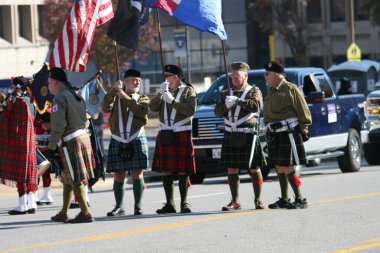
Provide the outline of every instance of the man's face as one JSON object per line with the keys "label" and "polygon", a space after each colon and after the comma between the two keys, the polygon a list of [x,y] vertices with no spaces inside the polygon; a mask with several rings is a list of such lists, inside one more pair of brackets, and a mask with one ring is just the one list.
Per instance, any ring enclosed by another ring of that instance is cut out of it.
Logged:
{"label": "man's face", "polygon": [[55,96],[56,95],[58,91],[57,86],[57,81],[55,79],[49,78],[48,79],[48,86],[49,90],[51,93],[52,94]]}
{"label": "man's face", "polygon": [[139,91],[141,83],[141,78],[137,77],[128,77],[124,79],[125,85],[125,91],[127,94],[131,94],[136,93]]}
{"label": "man's face", "polygon": [[279,84],[281,80],[278,74],[273,72],[267,71],[264,73],[264,77],[268,86],[270,87],[274,87],[278,84]]}
{"label": "man's face", "polygon": [[164,74],[165,80],[170,84],[168,85],[170,90],[175,90],[177,89],[179,85],[181,80],[179,79],[178,75],[172,74],[174,73],[166,72]]}
{"label": "man's face", "polygon": [[247,72],[246,72],[239,70],[232,70],[231,74],[231,78],[234,88],[239,90],[239,88],[240,90],[247,81],[248,77],[248,76]]}

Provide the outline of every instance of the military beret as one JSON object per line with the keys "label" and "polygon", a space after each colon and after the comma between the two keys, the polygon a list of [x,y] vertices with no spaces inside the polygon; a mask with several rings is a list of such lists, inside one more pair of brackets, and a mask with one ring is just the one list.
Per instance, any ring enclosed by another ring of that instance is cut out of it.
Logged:
{"label": "military beret", "polygon": [[28,87],[29,81],[27,79],[22,76],[16,76],[18,77],[13,77],[12,80],[12,85],[14,85],[21,89],[26,90],[27,85]]}
{"label": "military beret", "polygon": [[127,70],[124,74],[124,79],[128,77],[136,77],[140,78],[141,77],[141,73],[139,71],[132,69]]}
{"label": "military beret", "polygon": [[181,68],[179,66],[175,65],[167,65],[164,67],[164,71],[170,73],[171,73],[180,77],[181,79],[183,76],[183,72]]}
{"label": "military beret", "polygon": [[251,69],[250,68],[248,64],[244,62],[235,62],[231,64],[231,69],[233,70],[237,70],[247,72]]}
{"label": "military beret", "polygon": [[284,69],[282,65],[277,62],[272,61],[268,63],[264,66],[264,67],[266,71],[272,72],[280,74],[284,74]]}
{"label": "military beret", "polygon": [[51,68],[49,72],[49,78],[51,78],[61,82],[65,84],[68,83],[67,77],[65,72],[60,68],[54,67],[55,68]]}

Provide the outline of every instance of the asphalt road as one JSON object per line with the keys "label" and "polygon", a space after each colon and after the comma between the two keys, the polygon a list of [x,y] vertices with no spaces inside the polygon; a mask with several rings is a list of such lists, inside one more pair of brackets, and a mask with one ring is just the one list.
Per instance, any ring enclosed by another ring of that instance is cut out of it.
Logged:
{"label": "asphalt road", "polygon": [[[6,213],[17,204],[15,188],[0,186],[0,253],[11,252],[143,252],[306,252],[380,252],[380,224],[379,220],[380,200],[380,191],[379,186],[380,166],[363,166],[359,173],[341,174],[336,162],[330,162],[314,168],[309,168],[302,176],[304,197],[308,198],[309,208],[304,210],[253,210],[253,192],[249,177],[241,174],[241,196],[242,210],[228,213],[221,212],[221,207],[229,202],[230,194],[225,177],[206,178],[204,184],[192,186],[189,192],[189,201],[192,206],[193,214],[156,215],[155,210],[161,207],[165,197],[160,182],[148,182],[143,201],[144,216],[132,216],[133,196],[131,185],[127,185],[125,200],[127,215],[118,217],[106,218],[106,213],[112,209],[114,204],[111,178],[107,178],[106,182],[99,182],[94,188],[95,192],[90,194],[91,209],[96,221],[89,224],[58,224],[50,221],[50,217],[60,210],[62,202],[62,192],[58,186],[53,189],[54,205],[39,208],[36,214],[17,216],[10,216]],[[263,198],[266,204],[276,201],[280,191],[277,179],[272,172],[264,184]],[[179,193],[177,185],[175,191],[176,203],[179,207]],[[69,214],[72,218],[79,210],[70,210]]]}

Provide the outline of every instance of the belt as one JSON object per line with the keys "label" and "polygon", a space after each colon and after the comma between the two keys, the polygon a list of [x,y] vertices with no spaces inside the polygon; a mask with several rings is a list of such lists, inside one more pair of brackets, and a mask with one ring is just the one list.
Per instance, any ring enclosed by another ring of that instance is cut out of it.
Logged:
{"label": "belt", "polygon": [[67,142],[83,134],[88,133],[87,129],[80,129],[78,130],[77,130],[74,132],[64,137],[63,136],[63,141],[66,142]]}
{"label": "belt", "polygon": [[288,119],[271,123],[267,124],[266,126],[269,130],[271,132],[280,132],[287,131],[287,130],[295,128],[298,124],[298,119],[296,118],[290,118]]}
{"label": "belt", "polygon": [[160,126],[160,130],[173,130],[173,132],[178,132],[187,131],[192,129],[192,125],[181,126],[175,127],[169,127],[165,125],[161,124]]}
{"label": "belt", "polygon": [[255,129],[253,128],[247,128],[249,127],[243,128],[237,128],[226,126],[225,125],[225,130],[229,132],[235,132],[250,133],[254,133]]}

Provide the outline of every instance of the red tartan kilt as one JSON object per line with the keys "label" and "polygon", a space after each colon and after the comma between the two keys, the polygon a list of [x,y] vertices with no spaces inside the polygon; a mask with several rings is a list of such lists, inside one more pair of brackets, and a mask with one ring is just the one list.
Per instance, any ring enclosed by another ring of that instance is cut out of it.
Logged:
{"label": "red tartan kilt", "polygon": [[170,145],[165,146],[161,144],[160,139],[160,131],[158,134],[156,139],[156,143],[152,166],[152,170],[158,172],[186,173],[187,175],[191,175],[196,172],[195,158],[195,154],[192,140],[191,131],[183,131],[174,133],[174,142]]}

